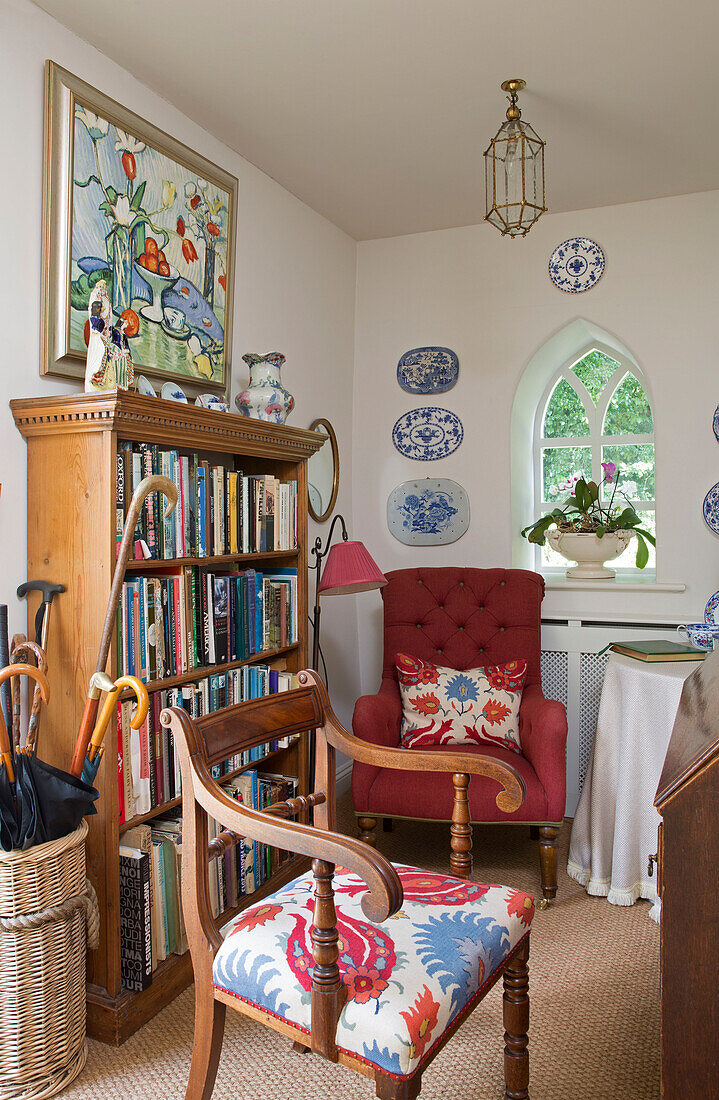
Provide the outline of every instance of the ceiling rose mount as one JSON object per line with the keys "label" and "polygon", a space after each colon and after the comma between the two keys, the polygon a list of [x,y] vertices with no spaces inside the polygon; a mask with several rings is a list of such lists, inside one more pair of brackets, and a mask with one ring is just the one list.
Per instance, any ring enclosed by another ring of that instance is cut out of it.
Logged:
{"label": "ceiling rose mount", "polygon": [[508,94],[509,106],[506,113],[506,120],[500,127],[484,154],[485,160],[486,207],[485,220],[496,227],[504,236],[525,236],[546,209],[545,201],[544,142],[529,123],[523,121],[518,103],[518,94],[527,86],[523,78],[510,78],[501,84],[502,90]]}

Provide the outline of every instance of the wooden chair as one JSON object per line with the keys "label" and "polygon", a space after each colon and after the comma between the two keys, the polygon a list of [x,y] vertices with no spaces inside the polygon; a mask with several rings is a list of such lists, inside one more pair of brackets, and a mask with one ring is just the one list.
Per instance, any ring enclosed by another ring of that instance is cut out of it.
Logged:
{"label": "wooden chair", "polygon": [[[380,749],[357,739],[342,727],[330,707],[324,686],[313,672],[300,672],[298,690],[238,705],[196,721],[178,707],[162,711],[161,722],[173,732],[181,764],[183,793],[182,902],[195,979],[195,1032],[186,1100],[207,1100],[212,1094],[222,1043],[227,1005],[291,1038],[298,1053],[314,1052],[375,1080],[376,1095],[384,1100],[411,1100],[419,1094],[423,1070],[501,975],[504,981],[505,1079],[507,1100],[528,1098],[528,953],[534,900],[523,892],[393,865],[363,841],[335,833],[335,752],[396,768],[416,767],[422,753],[409,754],[399,749]],[[211,776],[212,765],[254,744],[316,729],[316,792],[256,811],[233,800]],[[299,877],[245,910],[231,922],[224,940],[211,913],[207,860],[228,849],[240,836],[312,858],[312,872]],[[520,775],[508,765],[476,754],[461,765],[500,784],[496,799],[507,811],[520,805],[525,793]],[[432,753],[432,768],[453,772],[458,759],[450,753]],[[226,830],[208,845],[208,815],[220,822]],[[454,775],[459,800],[466,799],[469,775]],[[281,819],[306,813],[314,808],[314,825]]]}

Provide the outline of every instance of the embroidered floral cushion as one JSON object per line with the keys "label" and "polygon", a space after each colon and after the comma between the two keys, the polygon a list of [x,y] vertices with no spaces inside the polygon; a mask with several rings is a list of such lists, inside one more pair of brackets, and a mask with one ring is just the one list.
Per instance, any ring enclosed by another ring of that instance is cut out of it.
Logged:
{"label": "embroidered floral cushion", "polygon": [[461,671],[441,666],[398,652],[395,657],[403,708],[401,731],[401,742],[404,747],[418,749],[433,745],[476,744],[490,744],[521,754],[518,713],[527,669],[526,660],[516,660],[503,665],[483,667]]}
{"label": "embroidered floral cushion", "polygon": [[[349,995],[338,1022],[336,1042],[341,1049],[391,1075],[409,1076],[439,1041],[456,1016],[472,1006],[507,957],[528,933],[535,910],[532,896],[503,886],[476,883],[397,865],[404,892],[402,910],[385,922],[376,925],[364,916],[360,903],[367,886],[356,876],[338,866],[334,878],[341,975]],[[214,985],[309,1034],[312,960],[313,875],[301,876],[242,913],[223,929],[225,937],[214,962]]]}

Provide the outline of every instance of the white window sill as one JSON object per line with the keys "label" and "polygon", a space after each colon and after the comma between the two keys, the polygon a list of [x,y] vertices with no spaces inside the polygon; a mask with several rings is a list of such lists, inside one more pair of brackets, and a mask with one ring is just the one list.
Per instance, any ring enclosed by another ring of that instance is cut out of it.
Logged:
{"label": "white window sill", "polygon": [[647,572],[643,574],[632,573],[625,575],[618,573],[614,580],[587,580],[568,578],[563,571],[555,571],[545,570],[542,574],[544,578],[546,589],[566,591],[574,590],[589,591],[615,591],[620,588],[623,592],[664,593],[677,593],[686,591],[686,585],[682,583],[657,582],[655,573]]}

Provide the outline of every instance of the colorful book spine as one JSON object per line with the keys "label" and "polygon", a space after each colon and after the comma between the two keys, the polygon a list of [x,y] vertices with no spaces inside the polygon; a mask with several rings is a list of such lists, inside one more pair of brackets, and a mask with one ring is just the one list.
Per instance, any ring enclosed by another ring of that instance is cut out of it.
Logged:
{"label": "colorful book spine", "polygon": [[120,953],[122,982],[128,990],[139,992],[147,988],[152,981],[152,971],[150,885],[150,860],[148,854],[137,849],[121,847],[119,856],[120,866]]}

